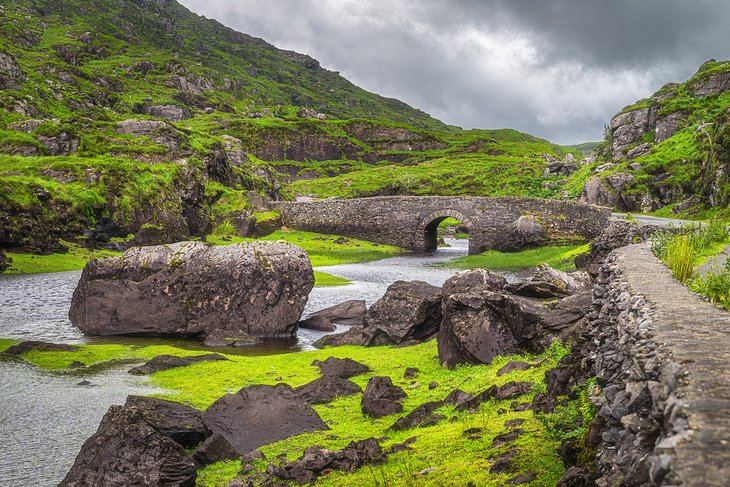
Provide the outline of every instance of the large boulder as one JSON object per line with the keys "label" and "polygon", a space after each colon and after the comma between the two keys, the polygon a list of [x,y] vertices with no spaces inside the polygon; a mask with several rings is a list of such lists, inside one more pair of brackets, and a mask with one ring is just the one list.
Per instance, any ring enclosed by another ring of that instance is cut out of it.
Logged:
{"label": "large boulder", "polygon": [[579,293],[588,291],[592,289],[592,283],[588,274],[583,271],[578,271],[569,273],[555,269],[544,263],[535,268],[529,280],[508,286],[509,290],[515,294],[531,297],[542,298],[562,298]]}
{"label": "large boulder", "polygon": [[542,224],[536,218],[529,216],[521,216],[501,231],[494,246],[494,250],[505,251],[517,251],[528,247],[532,247],[542,245],[546,240],[546,233]]}
{"label": "large boulder", "polygon": [[196,465],[185,452],[183,446],[161,432],[153,425],[148,422],[149,413],[144,409],[133,406],[111,406],[102,420],[96,433],[86,440],[72,467],[59,486],[64,487],[106,486],[111,487],[143,486],[194,487],[197,475]]}
{"label": "large boulder", "polygon": [[421,341],[429,339],[437,333],[441,319],[441,289],[422,281],[398,281],[389,286],[384,296],[370,307],[364,318],[364,336],[368,345],[397,344],[410,340]]}
{"label": "large boulder", "polygon": [[364,327],[356,325],[351,327],[346,332],[326,335],[314,342],[314,346],[318,348],[330,347],[348,345],[364,346],[366,343],[366,338],[364,334]]}
{"label": "large boulder", "polygon": [[341,359],[334,357],[330,357],[323,361],[314,360],[311,365],[318,367],[323,377],[334,377],[346,379],[372,371],[369,367],[363,364],[348,358]]}
{"label": "large boulder", "polygon": [[324,404],[332,401],[337,397],[350,395],[362,392],[362,388],[353,382],[345,379],[334,376],[324,376],[309,383],[295,389],[297,395],[310,404]]}
{"label": "large boulder", "polygon": [[129,249],[121,257],[90,261],[84,270],[73,296],[69,317],[76,326],[88,335],[153,335],[204,336],[216,329],[242,331],[256,338],[281,338],[293,336],[314,282],[312,267],[306,253],[297,246],[282,242],[258,242],[216,247],[209,247],[197,242],[183,242],[171,245]]}
{"label": "large boulder", "polygon": [[244,388],[234,394],[228,394],[220,398],[203,412],[202,419],[208,429],[224,437],[239,456],[265,445],[301,434],[314,431],[329,429],[316,412],[305,400],[299,397],[291,387],[285,384],[279,384],[275,386],[255,385]]}
{"label": "large boulder", "polygon": [[[488,274],[481,270],[456,274],[444,284],[443,319],[437,336],[440,363],[444,366],[451,368],[462,363],[478,364],[490,362],[495,356],[516,353],[519,349],[524,326],[522,313],[518,302],[504,292],[496,291]],[[483,285],[477,285],[481,281],[485,281]]]}

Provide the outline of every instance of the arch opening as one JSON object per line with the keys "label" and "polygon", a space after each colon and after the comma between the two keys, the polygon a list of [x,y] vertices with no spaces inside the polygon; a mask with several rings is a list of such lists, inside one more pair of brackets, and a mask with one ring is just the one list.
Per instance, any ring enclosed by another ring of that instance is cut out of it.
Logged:
{"label": "arch opening", "polygon": [[422,232],[424,240],[424,252],[434,252],[439,248],[439,243],[443,243],[445,238],[469,239],[473,229],[473,225],[470,219],[459,212],[454,210],[447,209],[434,211],[422,219],[419,226],[419,232]]}

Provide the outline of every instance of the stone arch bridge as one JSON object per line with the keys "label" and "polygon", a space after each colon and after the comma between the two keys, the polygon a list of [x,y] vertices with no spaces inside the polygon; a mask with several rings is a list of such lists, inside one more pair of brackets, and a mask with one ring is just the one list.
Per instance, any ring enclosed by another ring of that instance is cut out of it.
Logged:
{"label": "stone arch bridge", "polygon": [[436,227],[447,217],[454,217],[469,229],[469,252],[475,254],[491,249],[509,251],[540,243],[573,241],[595,238],[607,223],[611,213],[609,209],[568,201],[510,197],[485,197],[406,196],[402,197],[379,197],[352,199],[334,199],[312,202],[285,202],[279,204],[284,225],[294,229],[347,236],[400,247],[419,252],[435,251],[437,244]]}

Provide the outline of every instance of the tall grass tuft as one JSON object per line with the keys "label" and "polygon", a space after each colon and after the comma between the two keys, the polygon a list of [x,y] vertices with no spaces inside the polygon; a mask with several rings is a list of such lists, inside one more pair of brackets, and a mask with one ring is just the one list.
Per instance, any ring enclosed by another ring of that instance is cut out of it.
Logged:
{"label": "tall grass tuft", "polygon": [[691,235],[679,235],[666,243],[665,259],[668,266],[672,269],[674,277],[679,281],[683,283],[687,281],[692,275],[693,271],[693,263],[695,256],[695,247]]}

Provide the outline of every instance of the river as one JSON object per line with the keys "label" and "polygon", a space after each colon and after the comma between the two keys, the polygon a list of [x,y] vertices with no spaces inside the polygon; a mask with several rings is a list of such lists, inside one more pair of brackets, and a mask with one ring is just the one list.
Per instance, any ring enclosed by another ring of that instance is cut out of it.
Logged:
{"label": "river", "polygon": [[[7,357],[0,360],[0,428],[2,435],[0,446],[0,487],[55,486],[70,468],[83,442],[95,432],[102,417],[110,405],[123,403],[128,394],[149,394],[157,391],[143,379],[127,374],[129,365],[93,371],[51,373],[38,369],[21,361]],[[18,276],[0,276],[0,337],[24,340],[42,340],[60,343],[110,343],[109,339],[87,339],[69,322],[67,315],[72,295],[81,271],[59,273]],[[370,305],[382,296],[389,285],[398,280],[421,280],[440,286],[455,270],[435,265],[465,255],[467,251],[467,241],[448,239],[449,247],[443,247],[433,254],[401,256],[368,263],[338,265],[317,269],[354,281],[346,286],[314,289],[310,296],[304,315],[350,299],[365,299]],[[312,343],[326,333],[301,329],[296,343],[274,349],[251,349],[246,352],[256,354],[290,352],[312,349]],[[119,342],[147,343],[152,340],[119,338]],[[91,381],[91,386],[76,385],[83,380]]]}

